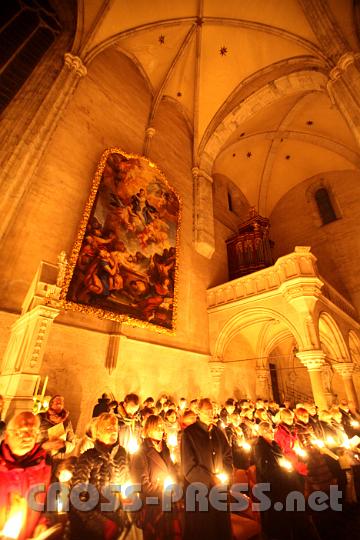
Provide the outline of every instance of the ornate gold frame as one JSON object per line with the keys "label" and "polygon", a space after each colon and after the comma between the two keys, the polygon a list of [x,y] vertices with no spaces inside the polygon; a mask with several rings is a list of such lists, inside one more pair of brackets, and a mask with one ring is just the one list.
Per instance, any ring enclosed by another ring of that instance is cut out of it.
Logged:
{"label": "ornate gold frame", "polygon": [[[97,167],[92,183],[89,196],[85,206],[78,233],[69,258],[65,273],[60,297],[63,302],[64,309],[68,309],[95,316],[99,318],[103,318],[126,324],[132,326],[155,330],[157,332],[174,335],[176,333],[177,313],[178,282],[179,264],[180,236],[182,213],[182,201],[176,190],[171,186],[164,174],[153,162],[144,156],[125,152],[118,147],[111,147],[103,152]],[[90,216],[92,210],[102,177],[103,172],[108,158],[111,153],[118,153],[128,158],[135,158],[147,162],[148,164],[164,182],[169,189],[174,192],[178,200],[179,206],[178,222],[176,230],[176,254],[174,288],[172,328],[171,329],[157,325],[153,323],[134,318],[125,314],[120,314],[104,309],[77,303],[67,300],[67,294],[71,282]]]}

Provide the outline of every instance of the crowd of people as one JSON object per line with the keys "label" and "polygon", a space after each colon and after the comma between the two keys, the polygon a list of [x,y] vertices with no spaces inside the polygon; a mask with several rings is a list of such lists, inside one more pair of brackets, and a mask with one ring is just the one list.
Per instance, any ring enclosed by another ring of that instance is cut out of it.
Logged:
{"label": "crowd of people", "polygon": [[[260,399],[255,401],[227,399],[222,406],[209,399],[175,400],[165,394],[156,401],[150,396],[142,402],[138,395],[131,393],[119,402],[103,394],[95,406],[85,434],[76,436],[62,395],[53,396],[45,413],[19,412],[7,422],[1,421],[2,400],[0,396],[0,430],[0,536],[21,540],[50,536],[68,540],[93,539],[142,538],[146,540],[245,540],[249,539],[284,540],[325,540],[342,537],[343,510],[357,504],[357,472],[360,467],[360,415],[343,401],[327,410],[318,410],[313,403],[281,404]],[[318,496],[328,505],[315,505]],[[291,496],[296,493],[296,505]]]}

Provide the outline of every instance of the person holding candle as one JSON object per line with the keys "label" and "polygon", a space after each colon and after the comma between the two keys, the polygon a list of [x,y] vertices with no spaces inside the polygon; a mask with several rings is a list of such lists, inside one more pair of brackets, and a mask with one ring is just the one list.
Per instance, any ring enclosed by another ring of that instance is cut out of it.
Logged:
{"label": "person holding candle", "polygon": [[51,473],[51,467],[47,460],[46,452],[36,441],[40,426],[40,419],[31,412],[21,412],[11,418],[6,427],[5,437],[0,447],[0,531],[6,531],[6,524],[12,514],[17,514],[17,518],[14,523],[18,531],[12,531],[13,537],[19,540],[24,540],[35,536],[47,529],[47,521],[43,513],[35,510],[27,504],[26,499],[29,489],[37,484],[43,484],[43,489],[37,496],[37,502],[44,503],[46,498],[46,491],[50,483]]}
{"label": "person holding candle", "polygon": [[[195,423],[187,427],[182,434],[181,451],[183,473],[188,493],[192,490],[191,484],[200,482],[206,486],[209,491],[215,486],[231,481],[233,470],[232,456],[231,449],[222,430],[215,425],[213,404],[209,398],[204,398],[199,401],[198,410],[199,418]],[[208,540],[230,540],[232,537],[229,512],[216,510],[209,499],[208,511],[202,512],[198,507],[195,512],[185,511],[185,529],[184,536],[185,540],[190,540],[204,538]]]}
{"label": "person holding candle", "polygon": [[62,459],[70,454],[75,448],[76,439],[69,415],[69,411],[64,408],[64,397],[60,395],[55,395],[50,399],[48,411],[38,414],[40,421],[40,435],[39,440],[45,450],[50,452],[52,457],[56,459]]}
{"label": "person holding candle", "polygon": [[124,401],[123,401],[118,404],[117,413],[119,424],[119,442],[126,450],[130,454],[134,453],[138,446],[140,441],[141,425],[141,418],[139,412],[139,395],[132,393],[125,395]]}
{"label": "person holding candle", "polygon": [[126,515],[121,509],[109,509],[105,512],[101,508],[101,504],[107,500],[103,492],[104,488],[113,485],[122,486],[130,479],[127,465],[126,450],[119,444],[118,433],[118,419],[113,413],[103,413],[96,418],[92,428],[92,432],[95,440],[94,447],[87,450],[80,456],[74,467],[71,483],[71,489],[80,484],[88,484],[95,488],[100,497],[97,506],[89,511],[82,511],[71,505],[70,510],[70,519],[67,537],[71,540],[115,540],[129,524]]}
{"label": "person holding candle", "polygon": [[[166,482],[177,483],[177,475],[175,467],[171,459],[169,449],[164,439],[165,427],[163,419],[156,415],[150,415],[145,422],[143,433],[144,440],[139,450],[133,457],[131,465],[131,474],[134,482],[141,484],[141,498],[143,502],[143,509],[138,522],[143,530],[143,540],[176,540],[181,538],[181,530],[177,507],[173,508],[171,512],[163,512],[161,507],[164,490],[167,486]],[[147,498],[155,496],[158,500],[158,504],[147,504]]]}

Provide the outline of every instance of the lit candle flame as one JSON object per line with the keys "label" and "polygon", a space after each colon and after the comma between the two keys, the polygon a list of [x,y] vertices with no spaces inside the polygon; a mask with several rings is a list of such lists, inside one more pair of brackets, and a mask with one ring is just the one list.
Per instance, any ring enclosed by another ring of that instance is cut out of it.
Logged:
{"label": "lit candle flame", "polygon": [[249,452],[251,449],[251,445],[247,442],[243,442],[241,445],[241,446],[245,451]]}
{"label": "lit candle flame", "polygon": [[350,423],[352,427],[358,428],[360,425],[360,423],[356,420],[352,420]]}
{"label": "lit candle flame", "polygon": [[174,485],[174,480],[171,476],[167,476],[164,480],[163,482],[163,486],[164,490],[168,489],[170,486]]}
{"label": "lit candle flame", "polygon": [[172,447],[176,447],[178,443],[177,439],[177,435],[174,433],[172,433],[168,435],[167,440],[168,446]]}
{"label": "lit candle flame", "polygon": [[125,499],[130,496],[129,495],[128,488],[132,485],[130,481],[127,481],[121,485],[121,496],[124,500]]}
{"label": "lit candle flame", "polygon": [[63,502],[61,497],[60,494],[57,498],[57,511],[58,513],[62,513],[63,511]]}
{"label": "lit candle flame", "polygon": [[295,447],[294,450],[296,454],[300,457],[302,457],[304,458],[308,456],[308,453],[303,449],[299,447]]}
{"label": "lit candle flame", "polygon": [[279,464],[280,466],[288,471],[292,471],[293,470],[293,466],[291,462],[285,458],[280,458],[279,460]]}
{"label": "lit candle flame", "polygon": [[216,474],[217,478],[221,481],[222,484],[226,484],[226,482],[227,482],[229,478],[227,474],[223,472],[221,473]]}
{"label": "lit candle flame", "polygon": [[60,483],[65,483],[70,481],[72,477],[72,472],[66,469],[62,469],[59,474],[59,476],[58,478]]}
{"label": "lit candle flame", "polygon": [[330,436],[327,436],[326,439],[327,444],[335,446],[334,445],[336,444],[335,441],[334,437]]}
{"label": "lit candle flame", "polygon": [[133,454],[137,452],[139,448],[139,444],[138,443],[134,437],[130,437],[129,442],[127,448],[127,450],[129,454]]}
{"label": "lit candle flame", "polygon": [[8,538],[15,540],[19,537],[20,533],[25,521],[26,511],[26,500],[20,499],[18,504],[15,505],[17,509],[13,510],[10,510],[10,514],[8,520],[7,520],[3,529],[0,533],[0,537]]}
{"label": "lit candle flame", "polygon": [[325,446],[325,444],[323,440],[321,439],[313,439],[312,441],[314,445],[318,447],[319,448],[324,448]]}
{"label": "lit candle flame", "polygon": [[172,451],[171,450],[170,455],[171,460],[175,465],[176,463],[176,456],[174,452]]}

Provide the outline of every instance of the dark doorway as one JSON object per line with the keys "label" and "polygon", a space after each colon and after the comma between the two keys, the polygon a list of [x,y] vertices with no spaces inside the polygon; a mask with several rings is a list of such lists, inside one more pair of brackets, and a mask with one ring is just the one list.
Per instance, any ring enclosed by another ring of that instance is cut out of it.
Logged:
{"label": "dark doorway", "polygon": [[279,403],[281,402],[279,388],[276,365],[272,363],[269,363],[269,365],[271,381],[272,388],[273,398],[275,402]]}

